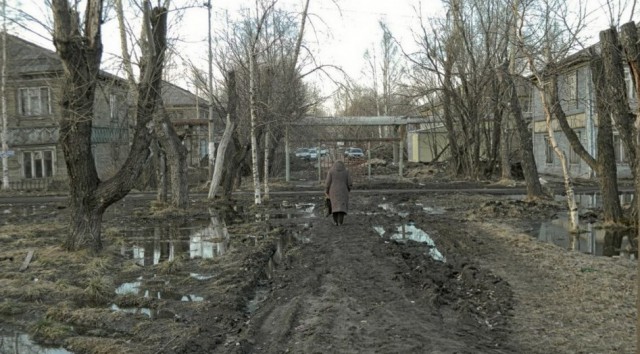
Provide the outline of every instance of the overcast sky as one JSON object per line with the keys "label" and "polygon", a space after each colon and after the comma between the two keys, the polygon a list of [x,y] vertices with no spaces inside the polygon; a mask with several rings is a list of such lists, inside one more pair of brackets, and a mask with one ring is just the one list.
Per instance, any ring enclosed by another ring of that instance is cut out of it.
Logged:
{"label": "overcast sky", "polygon": [[[395,37],[410,51],[413,43],[411,28],[416,28],[418,21],[417,12],[422,2],[422,14],[427,18],[442,15],[442,8],[439,0],[370,0],[311,0],[310,9],[312,25],[307,28],[306,39],[310,46],[316,49],[318,58],[322,63],[341,66],[351,76],[357,79],[365,66],[364,51],[379,44],[381,33],[378,22],[382,20],[386,23]],[[183,42],[182,55],[191,56],[196,62],[199,56],[203,61],[206,57],[207,11],[205,7],[190,9],[184,12],[184,19],[178,24]],[[48,22],[49,12],[44,0],[7,0],[8,7],[19,7],[44,22]],[[214,19],[221,18],[225,10],[231,14],[238,13],[241,9],[254,6],[255,0],[212,0]],[[604,0],[589,0],[590,12],[590,31],[595,35],[607,26],[606,8],[603,7]],[[28,30],[12,27],[11,32],[16,33],[40,45],[53,49],[49,34],[36,26],[30,25]],[[119,52],[119,40],[116,31],[116,21],[112,21],[104,25],[105,58],[111,53]],[[302,10],[303,0],[278,0],[278,6],[297,13]],[[173,5],[179,7],[184,4],[194,2],[187,0],[172,0]],[[206,0],[201,0],[197,2],[204,4]],[[628,14],[622,22],[628,21]],[[201,69],[206,69],[206,62]]]}

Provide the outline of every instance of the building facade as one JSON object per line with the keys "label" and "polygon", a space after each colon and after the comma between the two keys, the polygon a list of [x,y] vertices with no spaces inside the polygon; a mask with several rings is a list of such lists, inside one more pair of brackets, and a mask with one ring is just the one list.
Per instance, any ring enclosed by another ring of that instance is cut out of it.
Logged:
{"label": "building facade", "polygon": [[[578,136],[583,146],[594,158],[597,153],[596,141],[598,130],[598,120],[595,104],[596,98],[590,65],[590,58],[586,49],[568,58],[563,65],[564,69],[558,78],[558,89],[561,105],[567,117],[568,123]],[[532,128],[534,153],[539,173],[549,175],[562,176],[562,166],[549,141],[547,126],[540,92],[533,87],[530,91],[531,96],[526,101],[528,106],[523,106],[523,112],[532,118]],[[595,172],[574,152],[556,120],[552,120],[552,127],[558,146],[565,152],[570,171],[572,177],[577,178],[590,179],[595,177]],[[626,178],[631,177],[631,172],[626,154],[621,140],[614,126],[614,146],[619,178]],[[635,107],[637,103],[634,85],[632,83],[630,73],[626,67],[625,71],[626,91],[631,106]]]}
{"label": "building facade", "polygon": [[[7,117],[8,155],[9,178],[12,189],[42,189],[54,184],[66,182],[67,176],[63,153],[58,143],[58,117],[61,113],[58,103],[63,77],[63,66],[56,53],[12,35],[7,35],[7,52],[5,97]],[[129,98],[127,81],[103,71],[99,76],[94,105],[92,141],[92,150],[100,179],[107,179],[116,172],[124,161],[129,150],[134,105]],[[206,116],[198,112],[206,111],[208,104],[189,92],[167,82],[163,82],[163,98],[168,112],[173,121],[181,122],[179,132],[190,152],[190,165],[199,165],[203,152],[201,146],[208,135],[201,128],[206,126]],[[192,124],[181,124],[188,121]]]}

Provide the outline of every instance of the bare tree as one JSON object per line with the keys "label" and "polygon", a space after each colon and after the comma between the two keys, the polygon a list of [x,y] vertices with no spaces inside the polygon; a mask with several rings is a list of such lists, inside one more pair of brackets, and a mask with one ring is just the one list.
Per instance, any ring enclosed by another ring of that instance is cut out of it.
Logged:
{"label": "bare tree", "polygon": [[1,139],[2,155],[2,190],[9,190],[9,176],[8,155],[9,151],[8,142],[8,119],[6,103],[6,79],[7,57],[7,30],[6,23],[7,19],[6,8],[6,0],[2,0],[2,60],[0,90],[2,110],[1,114],[2,116],[2,134],[0,138]]}
{"label": "bare tree", "polygon": [[210,185],[208,197],[210,199],[214,198],[220,185],[221,180],[224,167],[225,155],[235,129],[235,125],[237,120],[237,109],[238,99],[236,89],[236,80],[234,71],[230,71],[227,76],[228,83],[227,86],[229,90],[228,95],[228,99],[225,130],[218,148],[214,172]]}
{"label": "bare tree", "polygon": [[[152,144],[152,149],[155,160],[158,191],[157,192],[158,200],[164,202],[167,198],[167,186],[171,187],[171,206],[179,208],[187,207],[188,200],[187,151],[177,134],[164,106],[164,102],[160,96],[154,117],[154,135],[158,144]],[[119,28],[123,66],[126,74],[130,92],[134,100],[137,100],[138,83],[136,81],[128,43],[122,0],[116,0],[115,5]],[[164,8],[169,8],[170,0],[164,0]],[[164,54],[159,60],[165,61]],[[143,46],[142,50],[150,50]],[[169,176],[167,179],[167,171]]]}
{"label": "bare tree", "polygon": [[[447,131],[449,168],[452,174],[473,178],[481,178],[493,173],[498,159],[503,110],[508,101],[502,88],[497,80],[496,71],[502,63],[508,62],[507,40],[508,28],[504,26],[509,14],[502,0],[488,1],[466,1],[452,0],[445,2],[447,13],[446,18],[427,20],[421,17],[420,32],[414,35],[421,50],[409,57],[414,67],[412,75],[416,96],[434,103],[424,108],[433,116],[440,117]],[[531,182],[534,197],[542,194],[537,178],[527,178],[527,186]],[[522,160],[529,159],[531,148],[521,148]],[[536,173],[535,162],[531,160],[529,171]],[[520,133],[520,137],[529,135]],[[522,138],[520,143],[528,141]]]}
{"label": "bare tree", "polygon": [[141,77],[138,93],[136,128],[129,155],[122,167],[114,176],[104,181],[99,180],[91,150],[91,135],[94,99],[97,81],[100,74],[100,62],[102,54],[101,24],[103,19],[103,1],[87,1],[85,15],[82,22],[76,8],[66,0],[51,0],[54,22],[54,44],[64,66],[63,95],[60,100],[61,114],[59,119],[60,141],[65,158],[69,177],[70,231],[65,242],[66,249],[73,250],[89,247],[97,252],[102,248],[101,232],[102,216],[107,207],[125,196],[132,188],[149,155],[149,145],[152,139],[152,132],[148,126],[151,121],[159,98],[163,64],[162,58],[166,44],[166,8],[151,8],[149,0],[144,2],[143,33],[144,41],[148,47],[141,66]]}

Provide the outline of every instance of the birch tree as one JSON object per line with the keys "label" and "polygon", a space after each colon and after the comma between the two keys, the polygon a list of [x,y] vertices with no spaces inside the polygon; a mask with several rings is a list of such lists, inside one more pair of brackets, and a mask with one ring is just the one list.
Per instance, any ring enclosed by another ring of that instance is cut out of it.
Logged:
{"label": "birch tree", "polygon": [[2,108],[1,115],[2,123],[1,143],[2,163],[2,189],[6,190],[10,189],[9,184],[9,165],[8,153],[9,149],[8,144],[8,117],[6,103],[6,80],[7,58],[7,28],[6,23],[7,19],[6,6],[6,0],[2,0],[2,38],[1,36],[2,44],[2,59],[0,90],[1,102]]}

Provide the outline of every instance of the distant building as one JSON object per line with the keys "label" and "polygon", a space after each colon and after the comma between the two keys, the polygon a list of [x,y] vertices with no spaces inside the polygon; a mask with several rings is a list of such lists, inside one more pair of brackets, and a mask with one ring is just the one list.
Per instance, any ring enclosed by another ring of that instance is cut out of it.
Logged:
{"label": "distant building", "polygon": [[[13,35],[7,35],[7,58],[6,97],[8,121],[8,145],[12,154],[9,158],[9,178],[13,188],[45,188],[51,183],[65,181],[67,177],[65,161],[58,139],[59,134],[57,117],[60,113],[58,101],[62,84],[63,72],[62,63],[55,52],[38,46]],[[109,178],[121,165],[128,154],[133,116],[131,110],[133,106],[129,96],[127,82],[123,79],[106,72],[100,72],[94,107],[92,147],[98,173],[101,179]],[[198,166],[206,153],[208,134],[206,110],[208,103],[190,92],[170,83],[163,82],[162,93],[166,108],[189,152],[189,166]]]}
{"label": "distant building", "polygon": [[[598,121],[595,105],[596,97],[590,67],[589,49],[584,49],[569,57],[559,64],[563,70],[558,78],[558,91],[562,107],[567,117],[568,123],[578,136],[585,149],[593,156],[597,156],[597,148],[596,144],[598,129]],[[532,118],[532,122],[534,153],[539,173],[544,174],[562,176],[562,167],[549,141],[544,111],[540,94],[537,89],[532,89],[528,113]],[[560,148],[566,153],[571,175],[575,177],[589,179],[595,177],[595,173],[574,151],[555,119],[552,123],[555,138]],[[630,164],[618,132],[614,126],[614,145],[618,176],[625,178],[631,176]],[[629,70],[625,66],[625,77],[628,99],[632,108],[637,105],[635,90]],[[599,44],[592,46],[599,52]]]}

